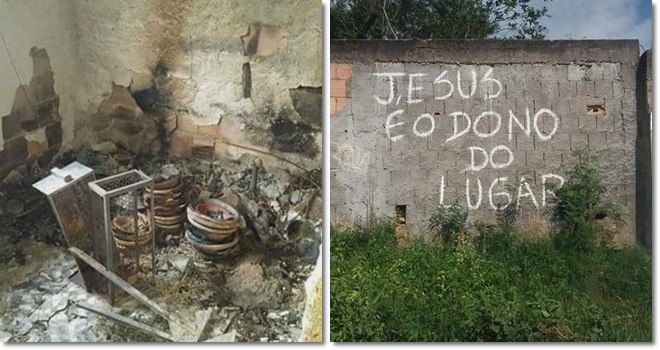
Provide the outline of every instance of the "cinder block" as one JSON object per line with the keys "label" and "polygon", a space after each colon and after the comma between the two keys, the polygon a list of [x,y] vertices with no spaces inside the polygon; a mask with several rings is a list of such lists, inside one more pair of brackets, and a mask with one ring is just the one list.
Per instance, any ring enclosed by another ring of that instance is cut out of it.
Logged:
{"label": "cinder block", "polygon": [[445,100],[444,101],[445,115],[449,116],[451,113],[456,112],[464,112],[465,110],[465,101],[459,97],[451,97]]}
{"label": "cinder block", "polygon": [[553,136],[550,142],[551,149],[557,151],[570,151],[571,144],[570,143],[570,134],[565,132],[559,132]]}
{"label": "cinder block", "polygon": [[515,135],[516,141],[516,150],[527,151],[531,151],[535,150],[534,142],[535,142],[534,138],[532,135],[528,136],[523,134],[517,134]]}
{"label": "cinder block", "polygon": [[553,99],[558,97],[559,96],[560,86],[558,82],[553,80],[546,81],[542,81],[541,84],[541,96],[543,96],[549,99]]}
{"label": "cinder block", "polygon": [[574,151],[574,150],[586,148],[588,145],[588,140],[587,133],[584,133],[579,132],[575,133],[571,133],[570,135],[571,143],[571,150]]}
{"label": "cinder block", "polygon": [[579,98],[572,99],[569,101],[571,114],[575,116],[582,115],[586,114],[587,110],[587,104],[586,102],[587,98],[583,97],[577,97]]}
{"label": "cinder block", "polygon": [[535,142],[534,140],[535,151],[547,151],[552,150],[552,143],[553,143],[552,139],[550,140],[542,140],[535,134],[534,133]]}
{"label": "cinder block", "polygon": [[537,80],[527,79],[526,78],[524,85],[525,88],[523,96],[527,99],[538,99],[543,95],[542,90],[541,82]]}
{"label": "cinder block", "polygon": [[543,152],[537,151],[531,151],[529,152],[525,152],[526,154],[526,160],[525,167],[528,168],[537,168],[543,166],[544,162]]}
{"label": "cinder block", "polygon": [[614,63],[600,63],[591,66],[586,72],[585,77],[587,80],[596,81],[609,81],[613,80],[618,79],[618,64]]}
{"label": "cinder block", "polygon": [[584,66],[575,64],[571,64],[567,66],[567,77],[569,81],[581,81],[585,76],[586,70]]}
{"label": "cinder block", "polygon": [[429,113],[437,117],[439,117],[446,116],[445,109],[445,104],[444,100],[436,100],[432,98],[425,100],[426,111]]}
{"label": "cinder block", "polygon": [[406,183],[402,183],[399,179],[399,181],[393,183],[393,191],[395,195],[395,205],[410,205],[414,203],[415,196],[415,192],[414,187]]}
{"label": "cinder block", "polygon": [[588,134],[589,148],[592,150],[597,150],[595,151],[606,149],[608,148],[606,132],[593,132]]}
{"label": "cinder block", "polygon": [[559,132],[561,125],[561,117],[553,112],[556,115],[554,116],[547,113],[540,114],[538,118],[536,124],[532,118],[533,129],[535,132],[538,127],[538,131],[542,134],[542,137],[546,137],[550,136],[554,133]]}
{"label": "cinder block", "polygon": [[405,181],[407,181],[412,185],[410,186],[418,187],[423,184],[427,183],[429,179],[429,174],[430,174],[428,169],[423,169],[419,167],[417,167],[410,170],[410,177]]}
{"label": "cinder block", "polygon": [[449,135],[453,134],[452,133],[445,124],[441,124],[443,118],[436,118],[436,128],[433,134],[429,135],[426,139],[427,143],[427,149],[435,151],[442,151],[449,150],[451,147],[445,143],[445,141]]}
{"label": "cinder block", "polygon": [[614,131],[615,119],[615,118],[608,113],[609,114],[599,116],[596,117],[597,131],[605,132],[603,131],[605,131],[609,132]]}
{"label": "cinder block", "polygon": [[573,114],[569,114],[565,115],[561,115],[560,118],[560,129],[559,127],[560,132],[575,132],[579,127],[578,120],[578,116],[577,116]]}
{"label": "cinder block", "polygon": [[[437,168],[435,169],[429,169],[428,172],[428,182],[430,185],[435,187],[439,189],[443,180],[442,179],[443,177],[447,178],[447,170],[445,169]],[[446,179],[445,181],[445,186],[446,184]]]}
{"label": "cinder block", "polygon": [[436,151],[431,151],[425,150],[427,151],[419,150],[419,166],[423,169],[435,169],[439,167],[438,157],[440,152]]}
{"label": "cinder block", "polygon": [[616,100],[613,96],[604,101],[605,113],[607,115],[613,115],[620,114],[621,112],[621,108],[622,104],[620,100]]}
{"label": "cinder block", "polygon": [[578,96],[587,97],[591,97],[595,96],[595,82],[591,81],[577,81],[577,86]]}
{"label": "cinder block", "polygon": [[420,101],[422,102],[414,103],[406,103],[405,107],[406,113],[409,116],[413,123],[416,118],[423,114],[427,113],[426,108],[425,100]]}
{"label": "cinder block", "polygon": [[400,169],[395,169],[390,171],[390,176],[391,180],[389,181],[393,184],[396,184],[404,182],[408,179],[410,178],[410,172],[411,170],[407,168],[398,168]]}
{"label": "cinder block", "polygon": [[457,171],[451,172],[453,171],[449,171],[448,174],[446,181],[448,189],[449,188],[460,189],[465,190],[465,185],[466,173]]}
{"label": "cinder block", "polygon": [[606,134],[606,138],[608,146],[611,149],[625,149],[626,142],[626,134],[622,132],[618,132],[614,131],[616,132],[607,132]]}
{"label": "cinder block", "polygon": [[602,81],[596,81],[595,84],[595,95],[597,96],[604,97],[608,97],[613,96],[614,92],[613,81],[609,80],[604,80]]}
{"label": "cinder block", "polygon": [[597,131],[597,116],[585,115],[587,116],[578,116],[578,130],[584,132],[588,132]]}
{"label": "cinder block", "polygon": [[456,169],[457,165],[457,156],[456,152],[452,151],[440,151],[438,155],[438,167],[447,171]]}
{"label": "cinder block", "polygon": [[544,164],[547,169],[554,169],[558,171],[566,160],[565,152],[555,151],[548,152],[544,152],[543,155]]}
{"label": "cinder block", "polygon": [[563,98],[568,98],[572,97],[577,96],[578,92],[577,91],[577,83],[574,81],[561,81],[559,82],[558,91],[558,97]]}

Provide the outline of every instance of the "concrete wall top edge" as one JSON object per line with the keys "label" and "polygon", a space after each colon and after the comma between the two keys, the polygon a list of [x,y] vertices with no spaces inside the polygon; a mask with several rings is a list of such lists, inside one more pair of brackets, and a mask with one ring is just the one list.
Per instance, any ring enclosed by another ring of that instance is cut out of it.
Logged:
{"label": "concrete wall top edge", "polygon": [[543,63],[601,62],[616,62],[636,65],[639,59],[639,40],[500,40],[488,39],[486,40],[331,40],[331,61],[336,63],[349,62],[357,63],[388,62],[400,62],[447,63],[452,62],[488,64]]}

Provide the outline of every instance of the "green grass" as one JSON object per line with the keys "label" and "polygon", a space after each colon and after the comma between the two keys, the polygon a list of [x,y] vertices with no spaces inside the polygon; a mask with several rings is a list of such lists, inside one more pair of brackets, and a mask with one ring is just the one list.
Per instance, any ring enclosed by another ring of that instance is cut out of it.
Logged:
{"label": "green grass", "polygon": [[633,247],[620,250],[599,248],[587,253],[583,252],[560,251],[551,239],[527,240],[515,234],[495,234],[486,239],[485,249],[477,248],[470,242],[451,247],[415,241],[407,248],[397,249],[394,239],[394,226],[387,221],[382,221],[369,232],[358,229],[331,229],[331,341],[371,342],[408,341],[625,341],[652,341],[652,267],[650,254],[641,248]]}

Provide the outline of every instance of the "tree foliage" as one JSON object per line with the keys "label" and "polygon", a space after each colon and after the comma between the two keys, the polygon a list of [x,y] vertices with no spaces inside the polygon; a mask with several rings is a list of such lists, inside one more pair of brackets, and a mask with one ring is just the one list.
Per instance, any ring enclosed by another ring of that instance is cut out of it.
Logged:
{"label": "tree foliage", "polygon": [[531,0],[331,0],[331,39],[473,39],[496,38],[529,39],[543,39],[548,29],[540,23],[541,18],[548,16],[546,7],[536,8],[530,4]]}

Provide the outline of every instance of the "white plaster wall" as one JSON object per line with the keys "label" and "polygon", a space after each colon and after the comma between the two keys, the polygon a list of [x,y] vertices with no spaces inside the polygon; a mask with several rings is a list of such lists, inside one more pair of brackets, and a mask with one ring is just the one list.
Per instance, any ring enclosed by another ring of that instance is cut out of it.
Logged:
{"label": "white plaster wall", "polygon": [[[56,93],[60,95],[60,105],[59,112],[62,119],[64,144],[74,137],[74,113],[76,102],[76,84],[82,77],[78,74],[74,47],[75,33],[75,15],[73,3],[69,0],[0,0],[0,27],[3,32],[7,46],[0,40],[0,117],[10,114],[16,90],[20,84],[9,58],[7,49],[12,57],[21,82],[28,85],[32,76],[32,60],[29,54],[30,49],[34,46],[46,49],[54,75]],[[4,141],[0,131],[0,149],[2,149]]]}
{"label": "white plaster wall", "polygon": [[[132,1],[128,0],[108,1],[75,0],[78,37],[77,54],[86,77],[81,83],[81,106],[91,112],[109,90],[111,83],[126,85],[132,81],[134,90],[149,87],[151,70],[161,58],[165,60],[172,76],[180,79],[177,90],[179,107],[191,110],[201,124],[217,124],[220,118],[242,112],[249,113],[270,100],[277,106],[291,104],[287,89],[301,85],[318,86],[322,85],[322,26],[321,3],[315,0],[249,1],[186,0],[177,2],[161,0]],[[288,33],[288,46],[269,57],[257,58],[251,62],[253,87],[252,100],[242,98],[242,65],[250,60],[243,55],[240,36],[246,33],[250,23],[278,26]]]}

